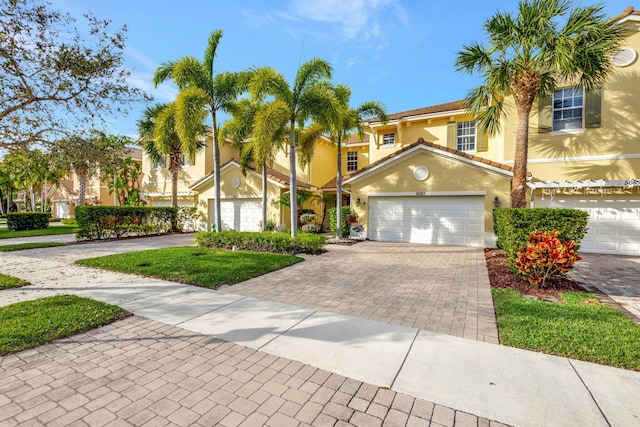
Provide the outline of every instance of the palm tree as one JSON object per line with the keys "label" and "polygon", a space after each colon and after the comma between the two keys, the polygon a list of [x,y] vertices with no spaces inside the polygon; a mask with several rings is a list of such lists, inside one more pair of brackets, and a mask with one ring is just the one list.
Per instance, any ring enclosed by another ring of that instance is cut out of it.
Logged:
{"label": "palm tree", "polygon": [[200,133],[186,144],[178,136],[175,117],[176,113],[175,103],[169,104],[158,104],[146,108],[143,113],[143,117],[138,120],[137,125],[144,151],[148,154],[152,163],[158,165],[164,164],[165,158],[169,158],[168,168],[172,181],[172,207],[178,207],[178,176],[183,167],[183,157],[187,156],[193,163],[197,152],[205,146],[204,142],[197,137],[205,133],[206,129],[204,124],[200,123]]}
{"label": "palm tree", "polygon": [[191,56],[185,56],[174,62],[163,63],[154,74],[153,81],[156,86],[170,78],[178,87],[180,91],[175,103],[175,117],[177,133],[181,141],[186,144],[197,139],[200,131],[200,126],[204,121],[207,115],[211,114],[212,126],[215,199],[215,230],[221,230],[220,149],[219,145],[217,115],[219,111],[227,111],[239,95],[244,89],[248,77],[248,73],[214,72],[214,61],[218,44],[224,33],[220,30],[216,30],[210,35],[202,62]]}
{"label": "palm tree", "polygon": [[[290,163],[290,206],[296,206],[297,177],[296,170],[296,150],[301,146],[296,139],[296,126],[302,127],[308,118],[319,120],[328,111],[333,110],[333,95],[330,83],[332,69],[329,63],[323,59],[315,58],[301,64],[291,87],[282,74],[269,67],[262,68],[255,70],[249,84],[249,91],[255,99],[262,99],[267,95],[273,96],[272,107],[275,115],[284,118],[289,127]],[[291,237],[297,236],[297,227],[298,221],[296,209],[291,208]]]}
{"label": "palm tree", "polygon": [[469,111],[475,115],[479,128],[491,135],[500,131],[500,120],[504,115],[507,97],[513,97],[517,111],[518,123],[514,159],[514,174],[511,191],[511,207],[525,207],[528,148],[529,118],[535,101],[552,94],[558,85],[579,86],[591,89],[601,85],[611,68],[610,56],[618,49],[622,36],[622,29],[613,22],[606,20],[603,5],[572,8],[571,0],[524,0],[519,3],[517,16],[499,11],[485,23],[484,28],[490,39],[487,46],[474,42],[458,52],[455,64],[458,71],[482,74],[484,84],[470,91],[467,97]]}
{"label": "palm tree", "polygon": [[363,140],[365,128],[364,118],[378,117],[382,124],[386,124],[387,120],[387,115],[384,107],[380,102],[374,101],[369,101],[365,102],[355,109],[349,106],[351,92],[350,88],[344,85],[338,85],[335,89],[335,97],[337,102],[334,114],[330,114],[327,118],[326,124],[330,140],[337,146],[337,176],[336,180],[337,188],[336,202],[337,216],[337,239],[341,238],[342,212],[341,206],[342,200],[342,143],[347,140],[351,133],[355,131],[359,139]]}
{"label": "palm tree", "polygon": [[221,138],[229,135],[236,145],[240,148],[243,173],[246,173],[250,163],[255,162],[257,171],[262,174],[262,231],[266,230],[268,202],[267,197],[267,166],[273,165],[278,150],[282,149],[287,130],[286,125],[287,117],[282,115],[283,110],[274,107],[273,103],[264,104],[256,100],[242,99],[229,109],[233,117],[226,122],[221,131]]}

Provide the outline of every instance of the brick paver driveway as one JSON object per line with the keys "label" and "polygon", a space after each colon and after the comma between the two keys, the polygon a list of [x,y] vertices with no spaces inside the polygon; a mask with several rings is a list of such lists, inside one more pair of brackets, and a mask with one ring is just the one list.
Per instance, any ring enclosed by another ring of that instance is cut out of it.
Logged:
{"label": "brick paver driveway", "polygon": [[483,250],[479,248],[441,246],[365,241],[352,246],[329,245],[329,252],[319,256],[308,256],[305,262],[223,289],[229,292],[310,308],[443,333],[486,342],[498,343],[498,338],[494,311]]}
{"label": "brick paver driveway", "polygon": [[588,290],[597,293],[603,293],[607,295],[622,307],[628,316],[640,325],[640,257],[598,254],[581,254],[583,259],[576,263],[571,275],[574,279],[583,283]]}

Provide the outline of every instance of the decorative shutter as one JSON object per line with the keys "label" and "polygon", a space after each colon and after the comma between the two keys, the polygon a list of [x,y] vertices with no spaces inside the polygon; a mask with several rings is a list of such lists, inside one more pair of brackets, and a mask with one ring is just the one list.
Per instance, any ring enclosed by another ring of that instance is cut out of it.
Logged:
{"label": "decorative shutter", "polygon": [[456,122],[448,122],[447,125],[447,147],[455,149],[457,149],[457,126]]}
{"label": "decorative shutter", "polygon": [[601,86],[590,90],[586,90],[585,101],[585,128],[597,128],[601,127],[601,110],[602,90]]}
{"label": "decorative shutter", "polygon": [[487,151],[488,149],[488,140],[487,135],[480,127],[477,121],[476,120],[475,126],[476,124],[476,151],[480,152],[483,151]]}
{"label": "decorative shutter", "polygon": [[538,133],[547,133],[552,131],[552,103],[553,95],[547,95],[539,98],[538,109]]}

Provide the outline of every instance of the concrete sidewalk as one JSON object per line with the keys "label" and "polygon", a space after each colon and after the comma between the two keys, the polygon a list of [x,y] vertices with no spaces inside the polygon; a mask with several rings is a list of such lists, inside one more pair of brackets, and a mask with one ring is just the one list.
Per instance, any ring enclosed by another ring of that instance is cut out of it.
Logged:
{"label": "concrete sidewalk", "polygon": [[519,426],[631,426],[640,423],[640,406],[636,403],[640,392],[640,373],[440,334],[429,331],[248,297],[152,279],[95,270],[50,259],[45,260],[21,255],[3,256],[0,272],[29,280],[35,285],[25,288],[1,291],[0,298],[2,304],[58,293],[71,293],[122,306],[140,316],[191,331],[216,337],[280,357],[300,362],[349,378],[409,395],[486,419]]}

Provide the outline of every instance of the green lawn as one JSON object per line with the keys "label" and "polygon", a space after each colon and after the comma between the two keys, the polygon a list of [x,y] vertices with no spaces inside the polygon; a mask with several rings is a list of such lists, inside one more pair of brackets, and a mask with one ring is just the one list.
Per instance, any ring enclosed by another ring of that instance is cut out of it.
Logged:
{"label": "green lawn", "polygon": [[78,227],[76,226],[60,225],[58,226],[50,226],[46,229],[30,230],[14,231],[10,231],[6,228],[0,228],[0,239],[15,238],[21,237],[44,236],[49,235],[72,234],[77,233]]}
{"label": "green lawn", "polygon": [[16,352],[40,345],[122,319],[128,316],[128,312],[122,308],[88,299],[70,295],[61,295],[13,304],[5,307],[0,307],[0,355]]}
{"label": "green lawn", "polygon": [[31,243],[14,244],[8,245],[4,245],[0,246],[0,252],[7,252],[39,248],[44,248],[62,246],[67,246],[67,243],[57,242],[33,242]]}
{"label": "green lawn", "polygon": [[27,281],[7,275],[1,274],[0,272],[0,290],[12,288],[16,288],[29,285],[31,284]]}
{"label": "green lawn", "polygon": [[276,270],[292,265],[303,260],[299,257],[279,254],[224,250],[198,247],[177,247],[126,253],[80,260],[75,262],[79,264],[111,270],[137,274],[215,289],[224,284],[231,285]]}
{"label": "green lawn", "polygon": [[599,303],[594,295],[583,293],[561,293],[565,303],[559,304],[524,298],[520,292],[512,289],[492,289],[501,343],[505,345],[558,355],[627,369],[640,370],[640,327],[621,313],[612,308]]}

